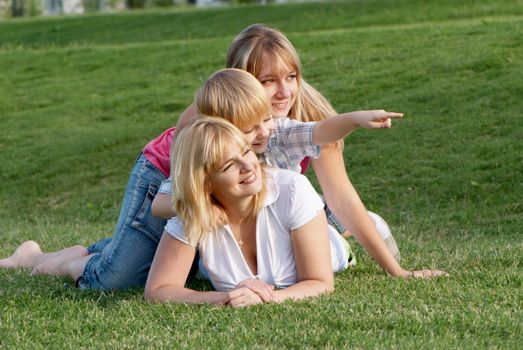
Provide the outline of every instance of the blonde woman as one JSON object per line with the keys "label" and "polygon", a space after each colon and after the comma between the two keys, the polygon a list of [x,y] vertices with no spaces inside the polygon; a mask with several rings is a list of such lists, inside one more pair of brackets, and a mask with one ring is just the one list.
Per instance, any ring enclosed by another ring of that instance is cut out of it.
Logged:
{"label": "blonde woman", "polygon": [[[44,253],[37,242],[31,241],[23,242],[10,257],[0,260],[0,268],[30,267],[35,274],[67,275],[76,280],[77,286],[83,289],[115,290],[144,285],[149,269],[166,221],[151,214],[151,206],[162,181],[169,176],[169,153],[175,128],[169,128],[146,145],[134,164],[125,192],[119,217],[112,237],[101,240],[87,247],[74,246],[56,252]],[[242,31],[231,44],[228,54],[227,66],[249,71],[262,83],[270,100],[274,117],[287,117],[301,121],[321,120],[336,114],[327,100],[302,79],[300,61],[293,46],[283,34],[276,30],[256,23]],[[321,157],[312,160],[313,167],[329,208],[382,268],[392,276],[403,276],[430,277],[437,275],[434,271],[424,270],[411,272],[403,269],[389,250],[347,176],[343,158],[341,142],[321,147]],[[183,114],[178,124],[180,129],[197,114],[195,106],[191,104]],[[396,251],[394,242],[390,240],[392,251]]]}
{"label": "blonde woman", "polygon": [[[260,82],[249,73],[238,69],[225,69],[212,75],[198,92],[195,103],[202,112],[227,119],[242,128],[249,143],[257,153],[265,153],[264,159],[273,164],[294,169],[299,166],[299,160],[306,155],[314,157],[320,156],[320,145],[332,142],[343,137],[359,124],[368,127],[382,127],[390,124],[390,119],[401,114],[379,111],[365,111],[349,113],[317,122],[306,123],[283,118],[273,121],[270,102]],[[19,246],[11,257],[0,260],[0,268],[31,267],[33,274],[63,275],[72,277],[80,288],[117,289],[125,286],[145,284],[145,277],[150,267],[157,244],[152,238],[157,237],[159,242],[160,232],[153,236],[147,235],[148,226],[142,222],[154,222],[147,215],[148,206],[144,202],[140,211],[129,224],[133,227],[127,234],[118,234],[109,239],[103,240],[86,249],[81,246],[75,246],[56,252],[44,253],[36,242],[28,241]],[[151,188],[148,178],[142,174],[136,177],[135,182],[141,189]],[[136,168],[140,171],[152,172],[156,168],[149,163]],[[166,131],[157,141],[167,142],[169,131]],[[166,206],[171,213],[170,196]],[[93,252],[92,247],[100,247],[100,252]],[[353,256],[349,257],[350,262],[355,263]],[[105,280],[103,288],[98,283]],[[142,203],[138,201],[134,206]]]}
{"label": "blonde woman", "polygon": [[[345,113],[316,122],[304,122],[284,117],[278,118],[272,118],[272,106],[263,86],[251,73],[235,68],[225,68],[211,75],[196,94],[194,104],[199,112],[203,115],[224,118],[239,128],[246,136],[254,151],[263,162],[274,167],[301,172],[300,162],[306,157],[317,158],[321,155],[321,147],[340,140],[360,125],[366,128],[384,128],[391,127],[391,118],[402,118],[402,113],[379,111],[361,111]],[[171,177],[162,184],[152,206],[152,214],[167,219],[176,215],[171,209]],[[390,233],[386,224],[379,226],[380,235]],[[352,256],[351,262],[355,265],[356,259]],[[374,212],[369,214],[379,218]]]}
{"label": "blonde woman", "polygon": [[[227,56],[227,66],[244,70],[254,75],[262,84],[271,101],[272,115],[276,118],[286,117],[302,121],[319,121],[337,114],[336,112],[324,97],[302,79],[300,60],[295,49],[288,39],[279,31],[261,24],[255,24],[246,28],[232,41]],[[371,256],[389,275],[407,277],[414,275],[418,277],[432,277],[432,272],[427,270],[412,272],[402,268],[393,253],[399,252],[391,235],[388,242],[384,241],[378,232],[375,224],[369,215],[347,175],[344,163],[342,141],[322,147],[320,158],[311,160],[313,168],[320,185],[328,207],[328,211],[333,213],[335,218],[352,234]],[[174,136],[198,113],[196,107],[192,105],[185,110],[178,123]],[[387,242],[391,248],[387,248]]]}
{"label": "blonde woman", "polygon": [[[174,206],[178,216],[169,220],[157,250],[145,288],[145,298],[150,301],[170,301],[184,303],[209,303],[241,307],[264,302],[276,302],[315,296],[334,290],[333,273],[348,267],[348,252],[343,238],[327,224],[321,200],[306,178],[299,173],[273,168],[269,170],[263,169],[244,134],[226,120],[219,118],[198,118],[180,133],[173,144],[171,170],[174,179]],[[196,249],[216,291],[198,291],[184,288],[195,255]]]}

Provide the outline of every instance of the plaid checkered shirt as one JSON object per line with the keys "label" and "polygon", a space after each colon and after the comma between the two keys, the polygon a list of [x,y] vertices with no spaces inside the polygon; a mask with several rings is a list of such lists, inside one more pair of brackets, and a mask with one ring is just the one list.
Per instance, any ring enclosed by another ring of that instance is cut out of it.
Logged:
{"label": "plaid checkered shirt", "polygon": [[313,129],[317,122],[302,122],[286,118],[274,118],[275,127],[269,139],[267,150],[259,158],[269,165],[278,168],[292,170],[297,172],[301,172],[300,162],[306,157],[319,158],[321,147],[313,143]]}

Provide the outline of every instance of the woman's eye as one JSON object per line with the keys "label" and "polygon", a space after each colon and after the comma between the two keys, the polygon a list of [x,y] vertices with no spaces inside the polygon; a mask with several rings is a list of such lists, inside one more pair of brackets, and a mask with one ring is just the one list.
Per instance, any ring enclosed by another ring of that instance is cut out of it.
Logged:
{"label": "woman's eye", "polygon": [[275,82],[274,81],[273,79],[266,79],[260,82],[262,83],[260,84],[265,85],[271,83]]}
{"label": "woman's eye", "polygon": [[254,131],[254,128],[250,128],[252,129],[244,130],[243,132],[244,134],[248,134]]}
{"label": "woman's eye", "polygon": [[287,79],[289,80],[293,80],[296,79],[296,74],[294,73],[289,75],[288,75]]}
{"label": "woman's eye", "polygon": [[243,154],[244,156],[248,154],[251,150],[250,149],[246,149]]}
{"label": "woman's eye", "polygon": [[231,169],[232,163],[229,163],[225,165],[222,169],[223,172],[227,171],[230,167]]}

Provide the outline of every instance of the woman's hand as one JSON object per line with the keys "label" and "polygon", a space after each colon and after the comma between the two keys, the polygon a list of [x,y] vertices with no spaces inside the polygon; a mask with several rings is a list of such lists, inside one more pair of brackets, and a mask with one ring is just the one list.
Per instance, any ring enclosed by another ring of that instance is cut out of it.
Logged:
{"label": "woman's hand", "polygon": [[368,111],[363,111],[353,112],[353,121],[360,126],[368,129],[383,128],[390,128],[392,125],[391,118],[402,118],[404,113],[389,112],[382,110],[370,110]]}
{"label": "woman's hand", "polygon": [[267,283],[259,279],[255,278],[250,278],[239,283],[235,288],[240,288],[245,287],[249,289],[260,297],[263,302],[273,302],[277,299],[274,290],[274,286]]}
{"label": "woman's hand", "polygon": [[226,305],[237,308],[242,307],[251,306],[251,305],[263,303],[263,301],[260,296],[247,287],[239,287],[241,288],[236,288],[230,291],[227,296],[228,296],[229,300]]}
{"label": "woman's hand", "polygon": [[438,277],[448,277],[449,275],[447,272],[439,270],[435,270],[423,269],[425,270],[408,271],[404,270],[401,276],[402,277],[407,279],[409,278],[426,279]]}

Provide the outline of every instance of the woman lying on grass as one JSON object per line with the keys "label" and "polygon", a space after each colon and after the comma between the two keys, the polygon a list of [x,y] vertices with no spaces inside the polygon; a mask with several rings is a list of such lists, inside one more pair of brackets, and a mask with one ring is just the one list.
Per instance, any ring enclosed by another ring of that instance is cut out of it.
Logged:
{"label": "woman lying on grass", "polygon": [[[305,177],[299,173],[273,168],[262,168],[256,155],[242,132],[224,119],[207,117],[197,119],[179,134],[173,145],[171,171],[176,180],[173,184],[173,204],[178,216],[169,220],[155,255],[145,288],[145,299],[152,301],[173,301],[183,303],[202,303],[223,304],[239,307],[265,302],[278,302],[289,298],[296,299],[318,295],[334,289],[333,272],[345,269],[348,265],[348,251],[345,239],[327,224],[322,201]],[[184,287],[196,252],[198,248],[201,261],[216,291],[196,291]]]}
{"label": "woman lying on grass", "polygon": [[[165,225],[165,220],[151,215],[150,207],[160,184],[169,174],[169,151],[175,128],[170,128],[148,144],[138,159],[131,174],[114,236],[99,241],[89,247],[75,246],[51,253],[43,253],[35,241],[27,241],[20,245],[11,257],[0,260],[0,268],[33,267],[33,273],[70,276],[80,288],[109,290],[144,286],[152,260]],[[320,121],[336,114],[328,102],[302,79],[299,59],[293,46],[282,33],[262,25],[252,25],[240,33],[229,49],[227,65],[248,71],[254,75],[263,85],[265,96],[269,98],[273,116],[279,118],[288,117],[300,121]],[[398,264],[399,252],[392,237],[381,235],[348,178],[343,161],[342,147],[335,143],[321,148],[320,157],[311,161],[328,205],[336,215],[343,226],[347,228],[382,268],[391,275],[405,277],[413,275],[420,277],[433,277],[436,271],[424,270],[412,272],[404,269]],[[181,117],[180,126],[184,125],[198,113],[192,104]],[[382,121],[380,127],[390,127],[390,112]]]}
{"label": "woman lying on grass", "polygon": [[[353,260],[347,241],[330,226],[306,223],[316,217],[322,206],[310,185],[298,172],[291,173],[273,168],[267,171],[270,180],[280,185],[280,191],[270,192],[265,206],[260,207],[265,191],[263,185],[258,192],[241,192],[258,180],[258,162],[250,160],[258,155],[271,165],[275,157],[286,162],[291,170],[299,164],[300,157],[292,158],[290,154],[318,156],[321,145],[339,140],[359,125],[370,127],[390,126],[390,118],[401,117],[399,113],[380,111],[364,111],[347,113],[317,122],[306,123],[279,118],[273,120],[270,101],[259,81],[249,73],[236,69],[224,69],[212,75],[196,95],[195,105],[201,113],[216,118],[195,122],[189,131],[182,130],[171,151],[171,169],[174,206],[162,202],[160,210],[179,215],[168,222],[160,247],[165,246],[156,252],[156,270],[151,270],[146,290],[146,298],[154,300],[174,300],[185,302],[229,303],[234,306],[252,302],[281,300],[275,296],[298,298],[317,294],[330,289],[327,276],[306,265],[321,267],[323,257],[321,242],[309,237],[310,232],[327,232],[330,239],[332,259],[328,273],[346,268]],[[224,293],[196,292],[183,288],[197,247],[200,251],[201,264],[216,289]],[[318,280],[304,278],[304,282],[284,292],[274,294],[271,289],[291,286],[299,280],[300,271],[316,271],[310,276],[318,276]],[[444,272],[425,270],[406,273],[419,277],[438,276]],[[212,119],[229,121],[239,128],[228,127],[229,123],[219,122],[212,123]],[[313,248],[317,242],[319,255],[304,248]],[[231,147],[237,156],[229,155]],[[226,140],[234,141],[232,147]],[[293,234],[294,230],[305,233]]]}
{"label": "woman lying on grass", "polygon": [[[271,102],[272,116],[276,118],[287,118],[304,122],[316,122],[328,119],[337,114],[329,102],[316,90],[303,79],[300,59],[292,43],[279,31],[261,24],[253,24],[244,29],[232,42],[227,53],[227,67],[240,69],[249,72],[259,80]],[[404,269],[399,265],[400,257],[399,250],[389,230],[385,236],[377,228],[376,222],[366,209],[357,192],[348,178],[344,162],[342,140],[322,146],[319,157],[301,157],[305,164],[310,160],[325,199],[326,205],[325,209],[329,222],[337,227],[340,232],[348,231],[352,234],[374,260],[390,275],[400,277],[410,276],[411,272]],[[181,116],[173,136],[198,113],[196,105],[190,105]],[[293,169],[284,161],[271,164],[286,169]],[[426,271],[421,273],[423,278],[433,276]],[[380,127],[390,127],[390,118],[386,122]],[[158,194],[155,199],[156,202],[166,195]],[[169,215],[158,213],[162,217],[169,217]]]}
{"label": "woman lying on grass", "polygon": [[[303,156],[317,157],[320,153],[320,146],[334,142],[342,138],[358,126],[373,128],[390,127],[391,118],[401,117],[399,113],[380,111],[363,111],[347,113],[320,121],[306,123],[283,118],[272,119],[271,102],[261,84],[253,75],[238,69],[224,69],[212,75],[201,88],[195,99],[195,104],[202,113],[215,117],[224,118],[241,128],[253,150],[271,164],[277,161],[279,165],[284,164],[290,169],[298,167]],[[27,241],[22,244],[10,258],[0,260],[0,267],[33,267],[32,273],[69,276],[77,281],[92,259],[84,247],[76,246],[52,253],[43,253],[35,241]],[[120,256],[108,255],[103,258],[108,261],[119,260],[119,264],[105,264],[104,270],[111,269],[111,273],[122,279],[126,276],[113,268],[128,261],[132,265],[136,260],[134,255]],[[141,244],[131,236],[115,241],[118,245],[127,244],[134,246],[133,252],[141,249]],[[425,270],[413,272],[419,277],[436,276],[441,272]],[[353,265],[356,259],[349,253],[348,259]],[[171,214],[170,199],[165,205]],[[182,177],[186,176],[183,172],[172,175]],[[175,150],[171,158],[179,157]],[[405,277],[413,273],[405,270]],[[348,243],[343,241],[349,251]]]}
{"label": "woman lying on grass", "polygon": [[[194,104],[201,115],[224,118],[240,129],[244,133],[254,152],[262,162],[275,167],[300,172],[300,163],[305,156],[315,160],[321,155],[321,147],[339,141],[358,127],[373,128],[382,128],[391,127],[391,118],[402,118],[402,113],[388,112],[382,110],[349,112],[317,122],[304,122],[283,117],[273,119],[270,101],[261,83],[251,74],[243,70],[232,68],[227,68],[214,73],[203,85],[196,95]],[[152,205],[152,211],[154,215],[167,219],[177,215],[172,209],[172,177],[163,182],[158,194],[155,198]],[[390,233],[387,224],[377,225],[379,233],[385,236]],[[378,215],[368,212],[378,220],[385,222]],[[355,256],[351,254],[351,263],[356,264]]]}

